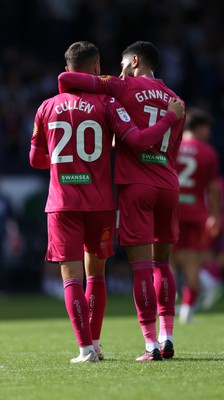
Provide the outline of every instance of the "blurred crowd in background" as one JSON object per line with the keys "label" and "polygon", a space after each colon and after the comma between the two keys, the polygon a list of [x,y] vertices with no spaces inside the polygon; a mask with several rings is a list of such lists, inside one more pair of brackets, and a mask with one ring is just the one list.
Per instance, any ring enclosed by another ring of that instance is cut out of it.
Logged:
{"label": "blurred crowd in background", "polygon": [[[86,0],[1,0],[0,7],[0,187],[2,194],[0,198],[0,227],[1,255],[2,261],[0,290],[25,290],[29,281],[34,290],[40,289],[44,272],[44,258],[47,240],[44,210],[48,180],[48,172],[35,170],[30,167],[28,157],[35,113],[42,101],[58,93],[57,82],[57,75],[65,69],[64,52],[72,42],[83,40],[91,41],[99,48],[101,55],[102,74],[120,75],[121,53],[128,45],[137,40],[147,40],[155,44],[160,54],[160,64],[155,76],[162,78],[166,84],[184,99],[187,107],[197,106],[206,110],[213,116],[213,126],[210,143],[218,150],[222,174],[224,174],[224,29],[223,21],[224,9],[224,1],[192,0],[95,0],[91,2]],[[121,249],[116,249],[116,268],[123,279],[117,279],[117,275],[112,272],[109,287],[113,291],[115,286],[120,292],[131,291],[131,278],[127,273],[126,264],[127,260]],[[114,266],[114,261],[109,259],[108,266]]]}

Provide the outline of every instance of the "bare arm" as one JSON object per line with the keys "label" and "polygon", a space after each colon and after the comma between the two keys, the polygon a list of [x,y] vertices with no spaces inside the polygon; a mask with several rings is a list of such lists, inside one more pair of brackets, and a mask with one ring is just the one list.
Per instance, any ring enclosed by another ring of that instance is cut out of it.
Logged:
{"label": "bare arm", "polygon": [[219,232],[220,228],[221,206],[221,191],[217,180],[212,180],[214,181],[211,181],[208,187],[208,194],[209,212],[209,216],[206,222],[206,226],[210,233],[212,237],[216,237]]}

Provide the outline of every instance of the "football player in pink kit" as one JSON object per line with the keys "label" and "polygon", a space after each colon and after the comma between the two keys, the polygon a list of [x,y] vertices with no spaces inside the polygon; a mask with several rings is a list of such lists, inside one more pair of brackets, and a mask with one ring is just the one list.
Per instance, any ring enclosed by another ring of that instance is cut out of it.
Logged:
{"label": "football player in pink kit", "polygon": [[[161,360],[161,356],[168,359],[174,355],[173,342],[173,325],[175,312],[174,308],[176,290],[174,277],[169,265],[170,245],[178,240],[178,209],[179,187],[178,178],[175,166],[175,161],[181,141],[184,121],[184,116],[168,130],[163,137],[144,151],[130,152],[122,141],[116,139],[115,182],[117,186],[117,223],[119,240],[121,245],[125,246],[134,274],[134,284],[133,291],[138,318],[146,344],[146,352],[136,360],[141,361]],[[96,93],[107,93],[118,99],[128,112],[139,127],[151,126],[161,119],[166,113],[170,99],[177,96],[160,80],[153,77],[158,61],[158,52],[150,42],[136,42],[125,50],[122,55],[122,79],[110,76],[97,76],[83,74],[63,73],[59,76],[59,90],[63,92],[73,87]],[[156,309],[157,307],[160,323],[160,329],[158,341],[156,335]]]}
{"label": "football player in pink kit", "polygon": [[179,319],[181,323],[187,323],[191,321],[194,308],[200,289],[200,270],[202,266],[206,252],[209,249],[211,241],[219,232],[220,222],[220,192],[218,179],[219,175],[219,163],[217,151],[207,142],[211,131],[211,119],[209,115],[202,110],[193,107],[187,114],[185,129],[177,160],[177,168],[179,176],[180,188],[180,237],[172,252],[173,265],[181,269],[184,279]]}
{"label": "football player in pink kit", "polygon": [[[80,353],[78,357],[72,359],[71,363],[90,361],[98,361],[102,356],[99,340],[106,300],[106,292],[104,272],[105,259],[113,254],[112,242],[114,227],[114,203],[112,187],[110,162],[112,138],[114,132],[120,140],[136,148],[146,149],[156,141],[161,138],[167,129],[181,117],[183,108],[179,101],[172,101],[169,112],[156,126],[140,131],[132,121],[124,108],[115,100],[105,95],[95,95],[75,91],[77,92],[60,94],[43,102],[36,113],[33,134],[31,141],[30,160],[31,165],[36,168],[50,168],[50,176],[49,191],[45,210],[48,217],[48,244],[46,260],[52,262],[59,262],[64,286],[66,308],[78,342]],[[65,54],[67,70],[76,71],[83,71],[93,74],[100,74],[99,52],[97,48],[89,42],[79,42],[71,45]],[[85,252],[85,266],[87,277],[87,283],[86,294],[83,289],[83,280],[84,276],[83,263],[84,254],[83,245]]]}

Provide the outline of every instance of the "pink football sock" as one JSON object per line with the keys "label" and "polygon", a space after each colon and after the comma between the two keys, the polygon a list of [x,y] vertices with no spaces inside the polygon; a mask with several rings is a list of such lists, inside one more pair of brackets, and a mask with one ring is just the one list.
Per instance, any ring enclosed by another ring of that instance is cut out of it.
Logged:
{"label": "pink football sock", "polygon": [[[156,333],[156,322],[152,322],[152,323],[145,325],[141,325],[141,328],[143,336],[145,340],[147,350],[151,351],[152,350],[156,347],[158,347]],[[151,344],[151,349],[150,347]]]}
{"label": "pink football sock", "polygon": [[79,347],[83,347],[92,345],[92,340],[90,327],[89,322],[89,316],[88,305],[85,296],[83,288],[82,282],[73,278],[64,281],[64,288],[65,302],[66,308],[76,336]]}
{"label": "pink football sock", "polygon": [[153,270],[154,283],[157,299],[157,308],[159,316],[166,315],[175,316],[175,308],[176,288],[176,284],[174,276],[167,260],[166,261],[154,262],[154,272]]}
{"label": "pink football sock", "polygon": [[107,298],[105,276],[102,275],[98,276],[87,276],[86,283],[87,281],[85,295],[88,304],[89,310],[89,319],[92,336],[92,340],[99,340],[100,336],[106,304],[106,296]]}
{"label": "pink football sock", "polygon": [[168,339],[172,341],[173,341],[173,334],[174,320],[174,316],[169,315],[159,316],[159,332],[158,341],[161,342],[162,342]]}
{"label": "pink football sock", "polygon": [[[156,295],[153,283],[153,261],[140,261],[138,262],[131,262],[133,270],[134,276],[134,281],[133,292],[135,304],[136,309],[139,322],[141,326],[143,335],[147,343],[151,341],[152,342],[157,342],[156,335],[156,331],[155,327],[153,328],[153,324],[155,326],[156,316]],[[146,328],[150,326],[150,331]]]}
{"label": "pink football sock", "polygon": [[186,305],[192,306],[194,305],[197,299],[198,295],[198,290],[192,289],[190,287],[186,286],[185,285],[182,289],[182,299],[181,303],[184,304],[188,304]]}

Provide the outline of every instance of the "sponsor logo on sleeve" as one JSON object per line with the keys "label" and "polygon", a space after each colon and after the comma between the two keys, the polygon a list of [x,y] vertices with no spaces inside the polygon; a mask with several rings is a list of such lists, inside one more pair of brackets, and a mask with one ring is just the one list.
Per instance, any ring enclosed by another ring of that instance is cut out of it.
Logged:
{"label": "sponsor logo on sleeve", "polygon": [[130,117],[126,110],[123,108],[120,108],[116,109],[116,110],[121,120],[125,122],[129,122],[130,121]]}
{"label": "sponsor logo on sleeve", "polygon": [[102,76],[98,76],[98,79],[103,82],[104,82],[108,81],[112,79],[112,76],[106,75],[100,75]]}
{"label": "sponsor logo on sleeve", "polygon": [[38,126],[35,122],[34,124],[33,133],[33,137],[37,136],[38,132]]}

